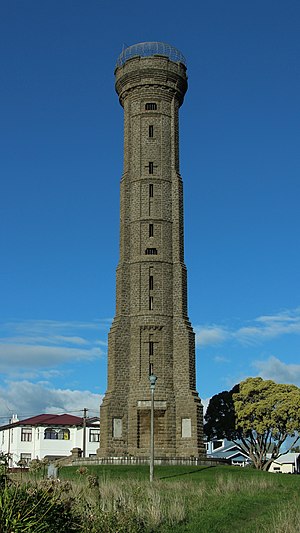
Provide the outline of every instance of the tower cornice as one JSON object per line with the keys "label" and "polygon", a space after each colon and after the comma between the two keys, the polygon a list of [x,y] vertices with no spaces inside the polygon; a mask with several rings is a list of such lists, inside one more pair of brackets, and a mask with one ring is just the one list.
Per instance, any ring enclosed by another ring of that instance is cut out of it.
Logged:
{"label": "tower cornice", "polygon": [[167,91],[178,99],[179,105],[183,102],[184,96],[187,90],[187,81],[186,68],[183,63],[176,63],[163,56],[155,56],[151,57],[135,57],[128,60],[121,66],[116,68],[115,73],[115,87],[118,94],[121,106],[128,95],[136,91],[145,91],[149,97],[149,90],[157,90]]}

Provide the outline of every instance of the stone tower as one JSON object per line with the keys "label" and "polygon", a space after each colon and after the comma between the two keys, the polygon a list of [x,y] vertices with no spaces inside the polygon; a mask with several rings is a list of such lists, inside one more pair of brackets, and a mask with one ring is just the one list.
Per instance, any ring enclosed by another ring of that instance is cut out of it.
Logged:
{"label": "stone tower", "polygon": [[202,405],[196,389],[195,376],[195,348],[194,335],[187,313],[187,279],[184,256],[182,180],[179,171],[178,114],[187,88],[185,59],[177,49],[163,43],[140,43],[124,50],[118,60],[115,72],[116,88],[120,103],[124,109],[124,167],[121,183],[120,218],[120,258],[117,270],[116,295],[116,315],[109,334],[108,351],[108,386],[101,408],[101,431],[99,455],[108,457],[130,455],[137,457],[149,457],[150,429],[150,396],[149,373],[157,375],[154,409],[155,457],[187,457],[204,455],[203,437]]}

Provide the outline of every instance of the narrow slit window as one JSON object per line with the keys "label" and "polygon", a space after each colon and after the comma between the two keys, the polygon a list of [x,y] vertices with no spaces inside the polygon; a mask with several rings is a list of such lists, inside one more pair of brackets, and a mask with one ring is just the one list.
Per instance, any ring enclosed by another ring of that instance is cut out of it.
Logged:
{"label": "narrow slit window", "polygon": [[154,284],[153,279],[153,275],[150,275],[149,278],[149,290],[153,290]]}
{"label": "narrow slit window", "polygon": [[149,174],[153,174],[154,168],[154,164],[153,162],[149,162],[149,167],[148,165],[149,173]]}
{"label": "narrow slit window", "polygon": [[157,104],[155,103],[146,103],[145,106],[145,110],[157,110]]}
{"label": "narrow slit window", "polygon": [[153,223],[150,223],[149,226],[149,237],[153,237],[154,235],[154,228]]}
{"label": "narrow slit window", "polygon": [[149,355],[152,356],[154,355],[154,343],[153,341],[149,341]]}
{"label": "narrow slit window", "polygon": [[153,138],[154,134],[154,129],[153,125],[149,125],[149,138]]}
{"label": "narrow slit window", "polygon": [[153,184],[149,184],[149,197],[152,198],[153,196]]}
{"label": "narrow slit window", "polygon": [[149,299],[149,310],[153,310],[153,296],[150,296]]}

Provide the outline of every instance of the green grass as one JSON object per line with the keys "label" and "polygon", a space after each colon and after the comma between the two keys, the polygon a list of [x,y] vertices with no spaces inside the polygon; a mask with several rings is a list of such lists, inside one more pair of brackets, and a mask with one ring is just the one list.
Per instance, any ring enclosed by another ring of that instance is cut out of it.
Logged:
{"label": "green grass", "polygon": [[[77,467],[65,467],[60,470],[60,479],[66,479],[82,481],[90,475],[97,476],[100,486],[115,486],[126,495],[128,506],[139,508],[142,504],[136,498],[137,486],[144,497],[147,513],[151,513],[152,526],[146,531],[181,533],[181,532],[194,533],[300,533],[300,476],[293,475],[274,474],[236,467],[219,467],[159,466],[155,468],[155,481],[149,492],[149,466],[125,466],[103,465],[86,467],[83,474],[79,474]],[[163,520],[163,514],[169,512],[168,506],[173,508],[167,519]],[[135,495],[130,499],[131,489]]]}

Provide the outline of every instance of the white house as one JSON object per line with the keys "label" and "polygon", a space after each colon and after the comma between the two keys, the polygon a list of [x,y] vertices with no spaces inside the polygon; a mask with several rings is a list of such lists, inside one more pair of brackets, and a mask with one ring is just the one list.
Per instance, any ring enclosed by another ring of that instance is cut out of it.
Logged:
{"label": "white house", "polygon": [[206,441],[207,457],[217,458],[230,460],[232,465],[240,466],[244,467],[252,463],[249,457],[246,452],[242,452],[236,445],[236,444],[226,439],[215,439],[207,442]]}
{"label": "white house", "polygon": [[269,472],[280,473],[300,473],[300,453],[288,453],[279,457],[274,461],[270,464]]}
{"label": "white house", "polygon": [[[232,465],[245,466],[250,465],[252,462],[246,452],[242,452],[234,443],[223,439],[218,440],[214,438],[214,440],[206,442],[207,456],[210,457],[221,458],[230,460]],[[300,473],[300,453],[288,453],[282,455],[272,462],[269,468],[268,472],[289,473]],[[266,457],[271,457],[269,452]],[[269,448],[271,452],[272,445]]]}
{"label": "white house", "polygon": [[99,417],[83,419],[83,418],[67,414],[58,415],[48,414],[43,414],[22,420],[19,420],[14,414],[9,424],[0,427],[0,452],[8,454],[10,467],[16,467],[21,459],[24,464],[28,463],[33,459],[41,459],[46,458],[54,460],[60,458],[70,456],[72,448],[77,448],[84,449],[84,434],[85,436],[85,456],[90,457],[96,455],[96,452],[99,447],[100,427]]}

